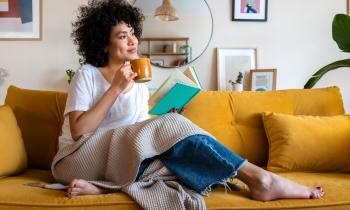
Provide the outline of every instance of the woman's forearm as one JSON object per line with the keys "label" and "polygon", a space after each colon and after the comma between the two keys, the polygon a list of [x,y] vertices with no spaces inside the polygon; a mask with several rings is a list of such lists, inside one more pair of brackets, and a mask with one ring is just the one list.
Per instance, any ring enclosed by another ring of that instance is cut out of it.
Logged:
{"label": "woman's forearm", "polygon": [[73,112],[69,114],[70,126],[72,138],[77,141],[82,135],[87,133],[94,132],[100,125],[107,115],[110,109],[122,91],[120,89],[110,87],[106,92],[93,108],[85,112]]}

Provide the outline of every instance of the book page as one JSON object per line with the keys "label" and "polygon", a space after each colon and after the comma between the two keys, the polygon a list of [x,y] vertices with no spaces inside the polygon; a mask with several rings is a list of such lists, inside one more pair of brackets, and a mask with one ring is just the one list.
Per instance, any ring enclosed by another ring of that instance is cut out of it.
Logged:
{"label": "book page", "polygon": [[175,71],[171,73],[171,74],[165,81],[150,98],[149,100],[149,104],[151,107],[158,103],[160,99],[164,97],[169,90],[177,83],[179,83],[195,87],[197,87],[197,86],[192,80],[187,77],[180,71],[176,69]]}
{"label": "book page", "polygon": [[194,68],[195,67],[189,66],[188,66],[184,72],[182,73],[189,78],[200,88],[201,88],[201,85],[197,74]]}

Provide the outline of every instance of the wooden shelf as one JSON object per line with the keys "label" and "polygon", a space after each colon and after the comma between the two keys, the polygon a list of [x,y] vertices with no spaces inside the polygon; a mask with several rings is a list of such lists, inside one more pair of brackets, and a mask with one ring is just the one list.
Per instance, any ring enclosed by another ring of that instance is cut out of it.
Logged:
{"label": "wooden shelf", "polygon": [[187,56],[187,53],[179,53],[163,52],[159,52],[155,53],[150,53],[152,54],[146,53],[141,54],[147,56],[149,57],[150,55],[153,56]]}
{"label": "wooden shelf", "polygon": [[184,52],[180,50],[180,46],[188,45],[189,37],[144,37],[140,39],[140,43],[143,47],[143,49],[140,53],[144,56],[146,56],[151,59],[158,60],[162,63],[163,66],[174,66],[173,63],[182,62],[187,61],[189,55],[188,52]]}
{"label": "wooden shelf", "polygon": [[144,37],[146,38],[142,38],[139,40],[144,41],[187,41],[190,39],[187,37]]}

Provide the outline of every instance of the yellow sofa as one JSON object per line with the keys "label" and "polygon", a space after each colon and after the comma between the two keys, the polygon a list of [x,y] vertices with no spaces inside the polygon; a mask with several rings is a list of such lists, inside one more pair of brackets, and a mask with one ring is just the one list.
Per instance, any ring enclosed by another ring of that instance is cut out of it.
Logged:
{"label": "yellow sofa", "polygon": [[[38,209],[140,209],[138,205],[124,193],[116,193],[93,196],[81,196],[70,199],[66,198],[64,191],[42,189],[25,185],[26,183],[35,182],[49,183],[53,181],[50,171],[50,164],[57,148],[57,138],[60,134],[66,97],[66,93],[48,91],[28,90],[10,86],[4,103],[12,108],[22,135],[28,160],[27,169],[22,173],[0,178],[0,210],[17,209],[33,210]],[[299,115],[330,116],[335,115],[344,115],[344,110],[341,94],[337,87],[324,88],[307,90],[284,90],[264,92],[242,92],[202,91],[186,108],[183,114],[200,126],[211,133],[226,146],[255,164],[266,168],[269,155],[269,146],[261,116],[261,112],[272,112]],[[210,194],[205,199],[208,209],[306,209],[311,210],[322,209],[350,209],[350,174],[335,172],[295,172],[278,173],[283,176],[303,184],[313,186],[323,186],[326,193],[324,197],[318,200],[304,199],[285,199],[267,202],[254,201],[249,198],[249,191],[247,187],[237,180],[232,180],[241,184],[241,191],[227,191],[221,187],[214,188]]]}

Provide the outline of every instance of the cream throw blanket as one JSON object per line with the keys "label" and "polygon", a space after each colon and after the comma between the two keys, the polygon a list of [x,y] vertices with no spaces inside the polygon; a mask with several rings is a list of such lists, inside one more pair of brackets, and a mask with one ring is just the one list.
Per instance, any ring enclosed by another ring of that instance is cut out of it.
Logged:
{"label": "cream throw blanket", "polygon": [[96,133],[90,136],[84,136],[78,141],[61,149],[56,155],[52,164],[52,172],[55,179],[60,182],[64,183],[68,183],[75,178],[84,179],[97,186],[113,191],[123,191],[133,198],[139,205],[145,209],[167,209],[171,210],[180,209],[205,209],[205,204],[201,195],[181,184],[177,180],[159,160],[154,161],[146,170],[137,182],[135,181],[139,166],[144,159],[158,155],[166,151],[178,142],[191,135],[198,134],[211,135],[200,128],[184,117],[178,114],[170,113],[157,118],[153,118],[133,125],[120,127],[112,130]]}

